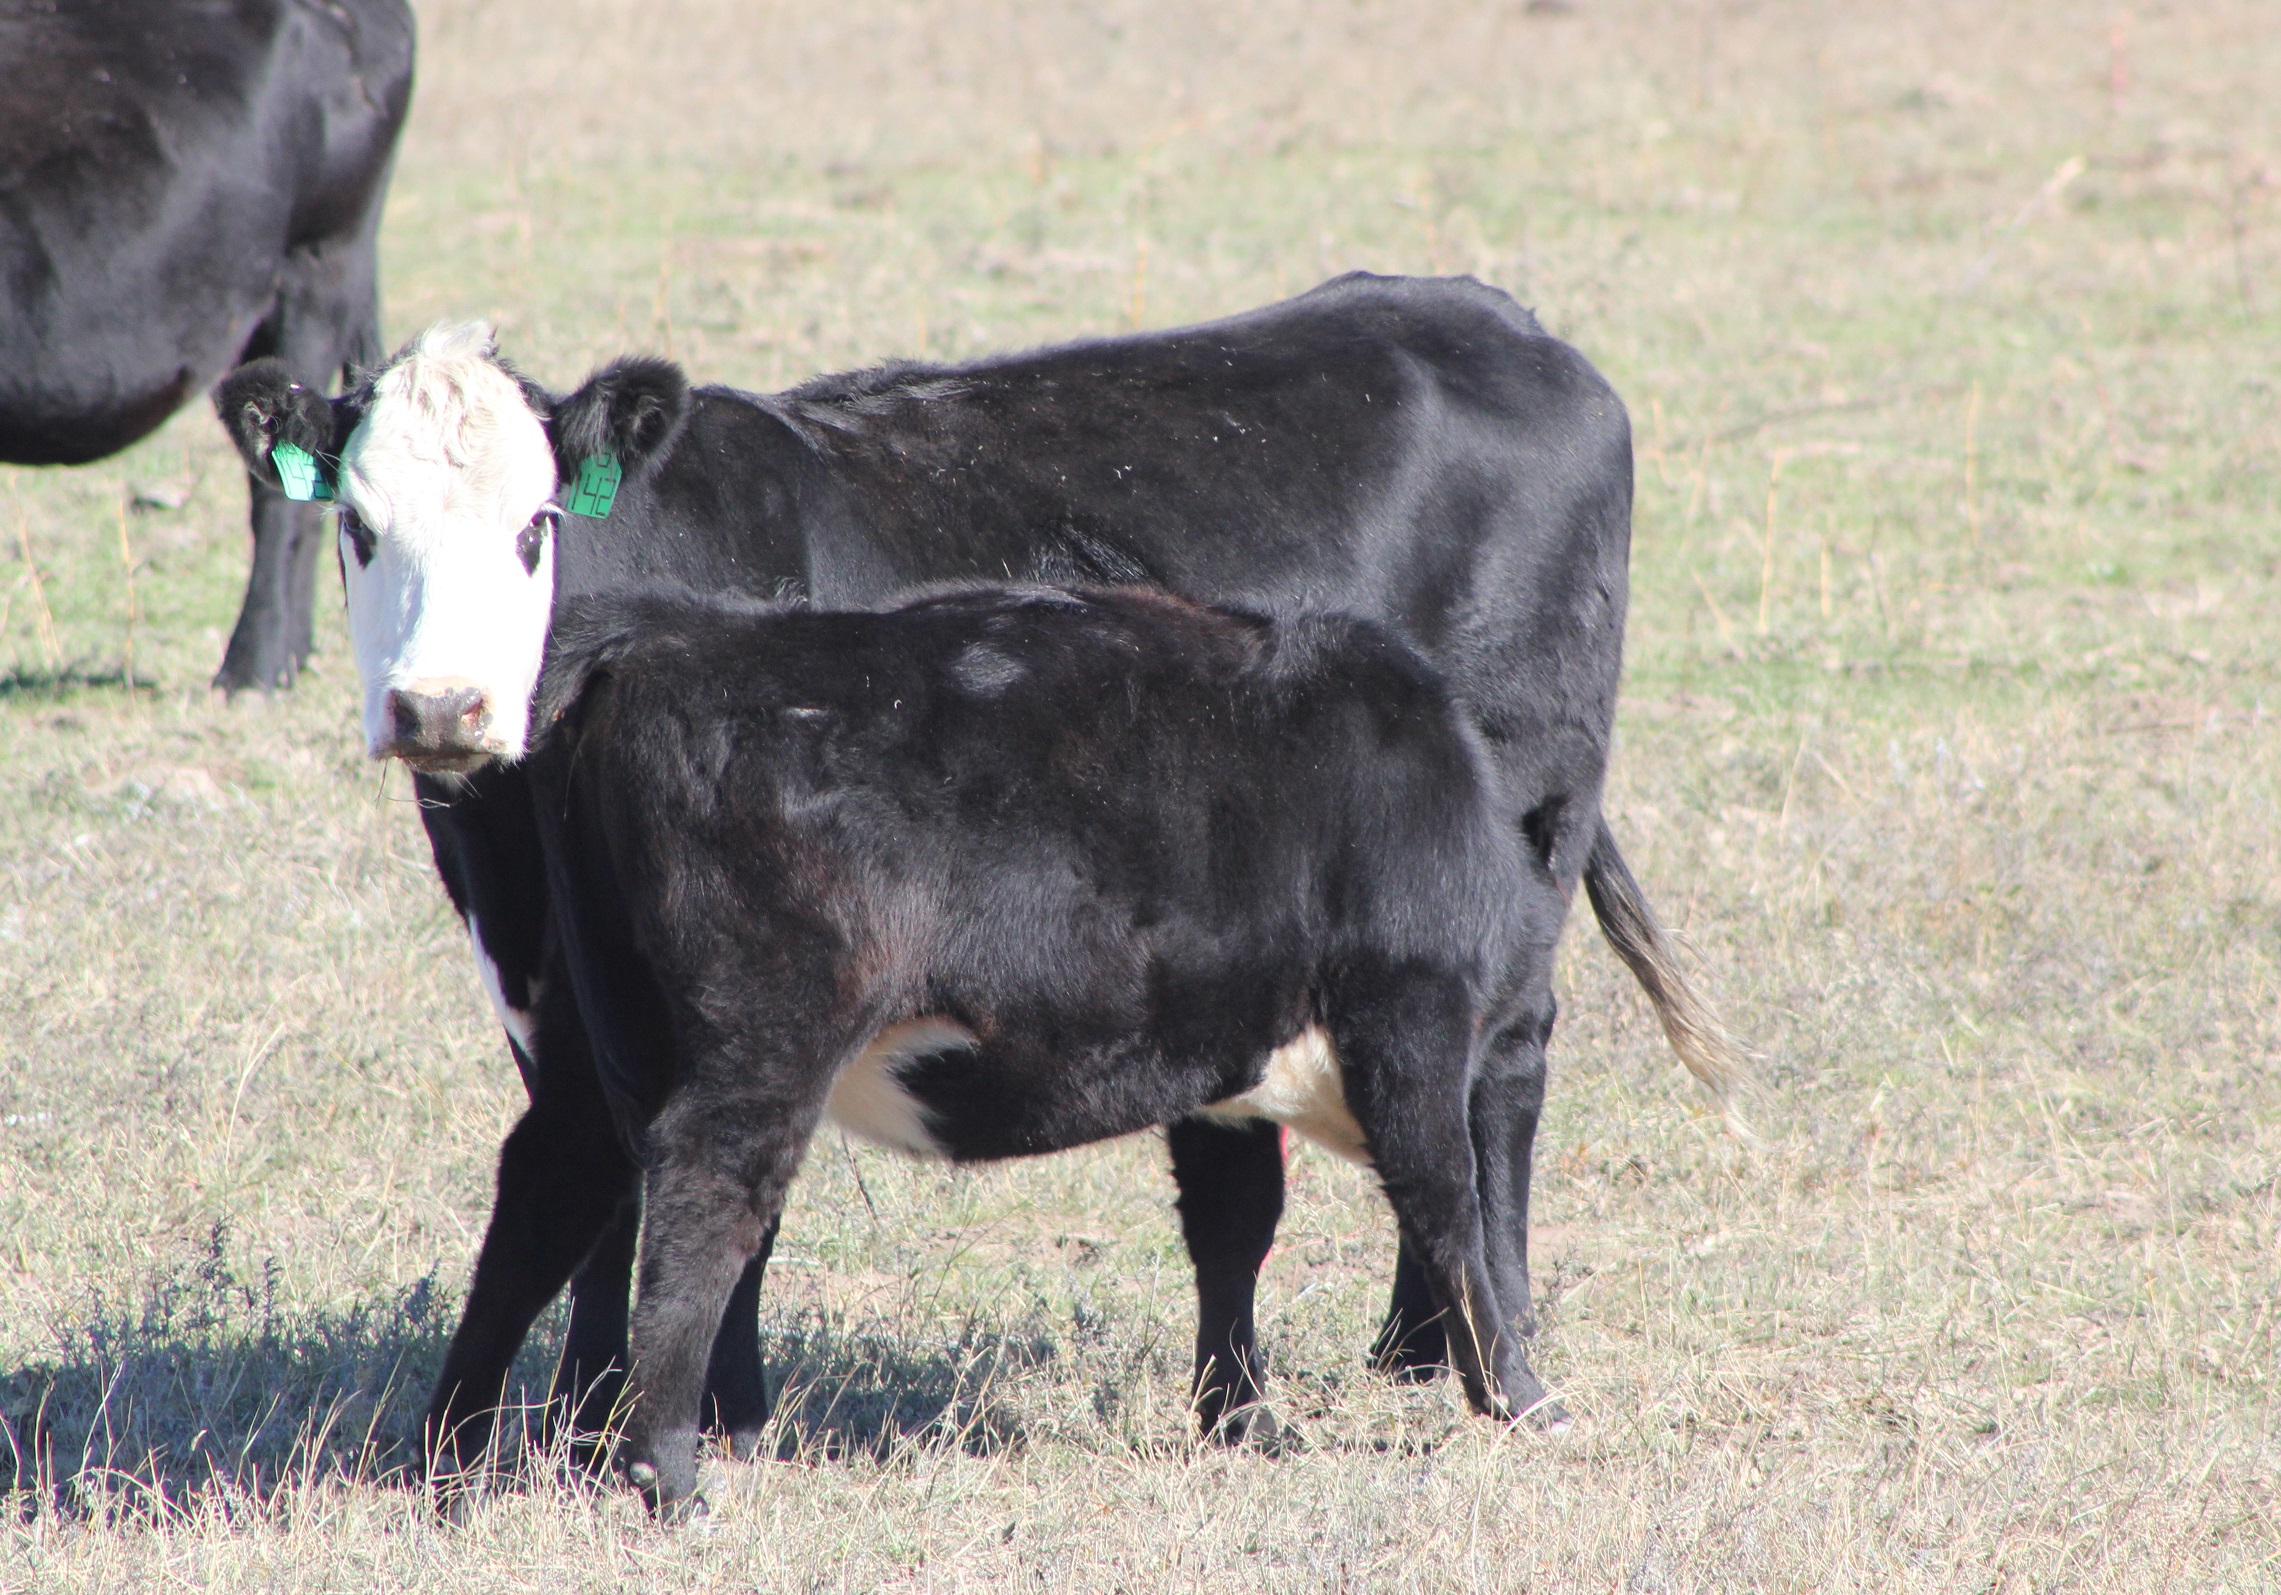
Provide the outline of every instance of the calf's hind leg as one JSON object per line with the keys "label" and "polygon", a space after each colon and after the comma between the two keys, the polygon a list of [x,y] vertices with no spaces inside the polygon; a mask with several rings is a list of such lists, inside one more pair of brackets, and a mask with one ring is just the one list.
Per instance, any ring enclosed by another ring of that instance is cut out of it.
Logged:
{"label": "calf's hind leg", "polygon": [[1352,1110],[1361,1126],[1403,1238],[1442,1311],[1449,1358],[1475,1410],[1504,1419],[1544,1407],[1547,1400],[1501,1307],[1487,1257],[1468,1110],[1472,1015],[1457,980],[1386,970],[1350,974],[1328,1005],[1327,1019]]}

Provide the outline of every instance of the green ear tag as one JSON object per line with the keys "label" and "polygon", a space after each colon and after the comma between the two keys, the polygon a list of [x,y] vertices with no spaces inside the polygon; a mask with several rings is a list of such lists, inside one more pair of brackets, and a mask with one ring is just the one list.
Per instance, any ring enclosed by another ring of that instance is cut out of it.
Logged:
{"label": "green ear tag", "polygon": [[570,513],[587,518],[606,518],[611,511],[622,476],[622,468],[614,455],[605,452],[587,456],[581,463],[577,481],[568,499],[566,507]]}
{"label": "green ear tag", "polygon": [[281,443],[272,448],[271,455],[287,497],[296,502],[331,501],[335,495],[320,461],[307,451],[292,443]]}

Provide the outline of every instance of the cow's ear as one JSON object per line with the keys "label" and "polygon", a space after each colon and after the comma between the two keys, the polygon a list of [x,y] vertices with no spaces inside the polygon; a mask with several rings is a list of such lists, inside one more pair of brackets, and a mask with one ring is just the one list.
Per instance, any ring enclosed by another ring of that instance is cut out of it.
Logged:
{"label": "cow's ear", "polygon": [[582,462],[596,455],[612,455],[627,474],[637,474],[671,448],[691,408],[688,378],[675,362],[651,357],[633,357],[617,360],[593,374],[584,385],[554,406],[550,427],[563,477],[576,478]]}
{"label": "cow's ear", "polygon": [[341,412],[343,404],[298,381],[284,360],[267,358],[244,364],[224,379],[214,393],[219,416],[251,473],[264,482],[278,486],[280,479],[273,453],[281,445],[293,445],[315,458],[334,459],[353,419]]}

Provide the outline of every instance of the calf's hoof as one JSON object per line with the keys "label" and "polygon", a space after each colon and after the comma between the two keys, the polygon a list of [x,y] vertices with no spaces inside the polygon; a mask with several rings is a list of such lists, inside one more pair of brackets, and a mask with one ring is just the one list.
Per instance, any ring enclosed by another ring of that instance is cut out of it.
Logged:
{"label": "calf's hoof", "polygon": [[759,1454],[771,1412],[765,1378],[757,1378],[734,1389],[716,1392],[708,1397],[709,1417],[705,1432],[725,1442],[729,1455],[738,1462],[749,1462]]}
{"label": "calf's hoof", "polygon": [[1472,1401],[1477,1411],[1508,1427],[1532,1429],[1541,1433],[1558,1433],[1572,1426],[1573,1420],[1567,1409],[1532,1377],[1506,1383],[1505,1391],[1496,1393],[1484,1404],[1477,1398]]}

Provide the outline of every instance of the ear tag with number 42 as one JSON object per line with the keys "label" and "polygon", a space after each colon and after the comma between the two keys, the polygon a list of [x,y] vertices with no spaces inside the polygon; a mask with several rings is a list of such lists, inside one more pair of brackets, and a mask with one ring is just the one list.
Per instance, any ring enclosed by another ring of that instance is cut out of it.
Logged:
{"label": "ear tag with number 42", "polygon": [[590,455],[581,461],[577,480],[565,506],[570,513],[587,518],[605,518],[610,514],[622,477],[622,467],[613,454],[605,452]]}
{"label": "ear tag with number 42", "polygon": [[335,495],[322,464],[314,455],[292,443],[279,443],[273,447],[271,454],[282,488],[289,500],[297,502],[332,501]]}

